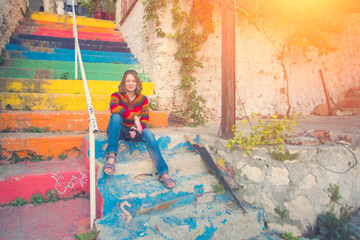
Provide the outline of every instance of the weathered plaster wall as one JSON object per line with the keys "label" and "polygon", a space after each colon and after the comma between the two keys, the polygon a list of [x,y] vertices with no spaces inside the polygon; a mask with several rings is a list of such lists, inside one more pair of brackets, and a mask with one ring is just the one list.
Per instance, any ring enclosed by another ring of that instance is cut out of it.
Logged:
{"label": "weathered plaster wall", "polygon": [[27,4],[28,0],[3,0],[2,2],[1,0],[0,15],[0,54],[5,45],[5,44],[9,42],[10,37],[13,32],[18,24],[19,20],[21,20],[26,11],[27,7]]}
{"label": "weathered plaster wall", "polygon": [[[286,92],[286,82],[284,78],[284,73],[278,58],[281,47],[288,34],[276,19],[261,23],[264,31],[249,24],[247,18],[238,14],[236,30],[236,53],[237,117],[244,116],[243,105],[248,114],[255,112],[263,115],[286,114],[288,107]],[[298,113],[302,115],[310,115],[318,104],[325,103],[325,97],[319,73],[319,68],[323,71],[328,90],[332,99],[337,103],[342,100],[345,92],[352,87],[360,87],[360,71],[358,67],[360,63],[360,41],[358,41],[360,34],[359,26],[360,14],[346,15],[348,23],[347,28],[341,36],[331,37],[333,43],[339,47],[336,51],[320,58],[310,54],[306,58],[300,53],[295,52],[287,57],[286,64],[289,79],[290,113]],[[143,29],[143,19],[144,7],[139,0],[133,10],[120,28],[121,32],[146,73],[148,73],[154,84],[159,107],[169,113],[178,111],[184,103],[180,89],[179,64],[173,57],[177,47],[175,41],[169,37],[157,38],[153,25]],[[196,86],[198,93],[207,100],[204,111],[206,118],[215,120],[221,117],[221,6],[215,6],[213,19],[215,26],[215,33],[210,35],[208,41],[202,46],[198,56],[205,67],[197,70],[195,75],[199,80]],[[172,25],[171,7],[169,6],[160,12],[162,28],[167,34],[172,32]],[[185,1],[187,5],[193,1]],[[308,59],[313,59],[309,63]]]}
{"label": "weathered plaster wall", "polygon": [[[308,231],[307,227],[314,227],[317,216],[330,210],[330,194],[328,190],[330,184],[339,186],[341,198],[340,203],[356,210],[360,204],[360,166],[358,165],[349,170],[355,163],[353,155],[343,147],[339,145],[303,146],[288,145],[287,147],[291,153],[300,152],[299,156],[296,160],[283,162],[271,159],[267,152],[267,147],[261,147],[254,150],[250,157],[242,150],[231,151],[225,146],[227,141],[208,136],[202,136],[201,142],[205,142],[214,160],[221,169],[228,182],[232,184],[232,188],[237,190],[236,195],[245,202],[265,210],[265,219],[268,223],[269,228],[281,232],[291,232],[296,236],[302,235]],[[356,157],[360,155],[359,137],[353,139],[351,148]],[[286,212],[286,216],[283,220],[275,211],[275,207]],[[339,213],[340,205],[335,203],[335,212]]]}

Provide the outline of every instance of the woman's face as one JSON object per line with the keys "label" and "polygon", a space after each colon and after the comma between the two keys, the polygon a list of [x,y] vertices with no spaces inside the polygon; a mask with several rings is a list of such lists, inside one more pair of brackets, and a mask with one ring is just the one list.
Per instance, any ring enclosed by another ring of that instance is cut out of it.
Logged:
{"label": "woman's face", "polygon": [[127,92],[135,92],[137,85],[135,77],[131,74],[129,74],[126,76],[125,83],[125,88]]}

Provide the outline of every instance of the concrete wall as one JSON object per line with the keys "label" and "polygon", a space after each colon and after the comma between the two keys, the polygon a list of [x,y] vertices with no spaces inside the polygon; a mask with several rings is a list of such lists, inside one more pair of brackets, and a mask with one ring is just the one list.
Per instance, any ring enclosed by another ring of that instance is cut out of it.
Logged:
{"label": "concrete wall", "polygon": [[[355,162],[354,156],[341,145],[301,146],[287,145],[287,147],[291,153],[300,152],[299,157],[295,160],[282,162],[271,158],[267,153],[267,147],[256,148],[249,158],[242,149],[231,152],[226,146],[226,141],[208,136],[202,136],[201,142],[205,142],[207,148],[229,183],[231,183],[233,189],[238,189],[236,193],[239,199],[259,208],[264,208],[265,219],[268,223],[269,228],[281,232],[291,232],[296,236],[302,235],[308,231],[307,226],[313,227],[319,214],[330,211],[330,201],[328,188],[330,184],[339,186],[341,198],[339,203],[357,210],[360,204],[360,168],[358,164],[353,168],[346,172]],[[359,135],[353,139],[351,149],[356,156],[360,156]],[[275,207],[286,212],[286,216],[283,220],[275,211]],[[340,205],[336,204],[335,210],[338,214]]]}
{"label": "concrete wall", "polygon": [[[255,112],[265,115],[280,114],[286,114],[288,107],[286,93],[286,82],[284,78],[284,73],[278,58],[279,54],[277,48],[281,48],[288,34],[276,18],[272,18],[261,23],[263,30],[249,24],[246,16],[238,13],[236,31],[236,73],[237,95],[237,117],[244,117],[243,104],[248,114]],[[306,58],[297,50],[287,57],[286,65],[289,77],[289,86],[291,113],[298,113],[304,115],[310,115],[318,104],[325,103],[325,97],[318,69],[322,69],[331,98],[338,104],[343,98],[345,92],[351,88],[360,87],[359,74],[360,55],[359,26],[360,14],[342,16],[348,23],[341,36],[329,36],[333,44],[337,46],[337,51],[321,57],[310,53]],[[143,19],[144,7],[139,0],[123,24],[119,28],[133,52],[154,83],[160,109],[165,110],[169,113],[178,111],[184,103],[182,99],[182,91],[178,89],[180,84],[179,69],[179,64],[173,57],[177,47],[175,41],[169,37],[159,38],[155,35],[154,26],[147,24],[147,28],[143,28]],[[196,86],[199,94],[207,100],[204,111],[206,118],[215,120],[221,117],[221,20],[220,6],[215,6],[213,18],[215,26],[215,33],[210,35],[208,40],[201,48],[198,57],[204,63],[204,68],[197,70],[195,75],[199,80]],[[166,33],[172,33],[172,26],[171,5],[160,12],[162,28]],[[188,5],[193,1],[187,1],[183,2]],[[119,0],[117,8],[121,8]],[[117,19],[117,24],[121,20]],[[313,59],[309,63],[308,59]]]}
{"label": "concrete wall", "polygon": [[0,25],[0,54],[5,45],[5,44],[9,42],[10,37],[13,32],[18,24],[19,20],[21,20],[26,11],[27,8],[27,4],[28,0],[3,0],[2,2],[1,0],[0,15],[0,20],[1,18]]}

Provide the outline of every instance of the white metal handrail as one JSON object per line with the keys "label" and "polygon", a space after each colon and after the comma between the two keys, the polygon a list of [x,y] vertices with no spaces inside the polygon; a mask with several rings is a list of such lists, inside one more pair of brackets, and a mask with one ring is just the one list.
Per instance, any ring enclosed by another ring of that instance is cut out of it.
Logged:
{"label": "white metal handrail", "polygon": [[90,121],[89,122],[89,134],[90,166],[90,226],[93,230],[94,221],[96,217],[96,194],[95,196],[96,191],[95,170],[95,137],[94,133],[98,132],[98,128],[93,107],[88,87],[87,80],[84,68],[80,50],[78,39],[76,20],[75,7],[74,0],[72,0],[72,5],[73,27],[73,35],[75,42],[75,79],[77,79],[78,72],[77,65],[79,59],[79,64],[83,83],[84,89],[87,105],[89,116]]}

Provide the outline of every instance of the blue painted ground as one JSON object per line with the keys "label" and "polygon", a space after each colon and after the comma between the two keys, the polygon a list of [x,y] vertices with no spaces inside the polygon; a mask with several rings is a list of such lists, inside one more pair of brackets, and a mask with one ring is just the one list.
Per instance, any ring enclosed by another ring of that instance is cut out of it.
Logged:
{"label": "blue painted ground", "polygon": [[[161,136],[158,140],[163,155],[169,165],[171,174],[178,186],[172,190],[165,189],[157,179],[157,175],[151,160],[143,143],[122,143],[117,157],[116,174],[112,176],[104,174],[101,167],[98,174],[98,187],[104,199],[103,218],[96,220],[96,227],[100,232],[99,239],[175,239],[280,239],[275,232],[268,231],[265,227],[265,221],[263,209],[259,209],[249,205],[245,206],[247,214],[243,215],[242,211],[234,204],[228,194],[216,194],[212,192],[212,184],[217,182],[214,176],[210,175],[207,168],[188,142],[182,141],[175,143],[167,136]],[[95,156],[98,165],[102,167],[105,161],[106,137],[97,135],[95,146],[97,150]]]}

